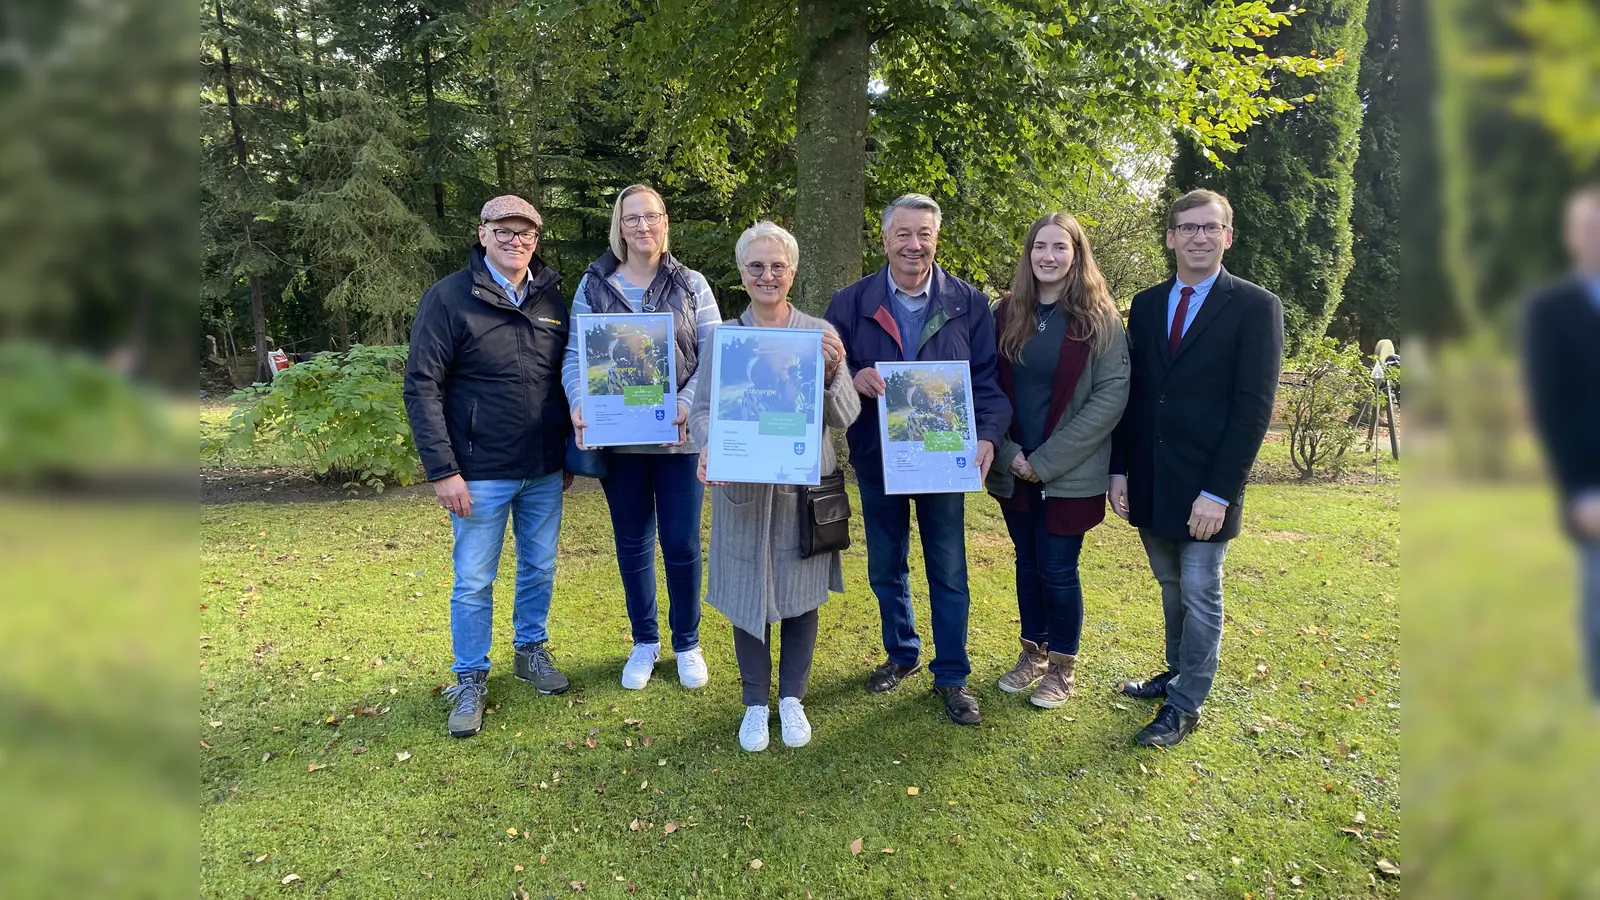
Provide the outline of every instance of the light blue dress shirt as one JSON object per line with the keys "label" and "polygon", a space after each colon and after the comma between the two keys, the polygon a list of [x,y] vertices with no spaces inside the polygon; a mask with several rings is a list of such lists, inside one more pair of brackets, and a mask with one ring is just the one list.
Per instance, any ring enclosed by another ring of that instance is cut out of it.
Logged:
{"label": "light blue dress shirt", "polygon": [[525,272],[521,291],[514,289],[510,281],[491,263],[485,263],[496,283],[500,285],[512,303],[520,308],[524,300],[531,279]]}
{"label": "light blue dress shirt", "polygon": [[[1220,269],[1198,284],[1190,286],[1193,290],[1186,313],[1181,334],[1186,334],[1193,322],[1220,274]],[[1181,292],[1184,285],[1181,279],[1175,277],[1173,286],[1169,295],[1166,317],[1167,328],[1165,334],[1170,335],[1174,318],[1181,299]],[[1202,491],[1200,495],[1226,506],[1230,505],[1229,501],[1209,492]]]}
{"label": "light blue dress shirt", "polygon": [[1600,275],[1584,275],[1583,281],[1588,291],[1590,298],[1598,309],[1600,306]]}

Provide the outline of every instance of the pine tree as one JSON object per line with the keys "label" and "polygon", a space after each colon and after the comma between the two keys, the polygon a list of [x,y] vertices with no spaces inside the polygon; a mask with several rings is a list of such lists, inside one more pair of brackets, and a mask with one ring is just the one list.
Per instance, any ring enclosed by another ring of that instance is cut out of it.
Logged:
{"label": "pine tree", "polygon": [[1322,335],[1339,304],[1351,262],[1352,169],[1357,155],[1361,108],[1357,91],[1367,0],[1328,0],[1301,10],[1290,27],[1263,41],[1270,54],[1314,55],[1342,60],[1342,64],[1319,74],[1280,77],[1277,89],[1280,96],[1304,98],[1293,110],[1250,128],[1239,151],[1219,154],[1226,168],[1220,169],[1187,137],[1182,134],[1168,185],[1174,195],[1203,186],[1226,194],[1235,211],[1235,244],[1224,259],[1229,271],[1278,293],[1284,303],[1286,337],[1291,351]]}
{"label": "pine tree", "polygon": [[1367,38],[1357,87],[1364,110],[1360,135],[1360,151],[1353,170],[1354,194],[1352,211],[1353,265],[1344,286],[1343,301],[1331,330],[1344,339],[1356,341],[1364,353],[1371,353],[1377,340],[1399,336],[1401,183],[1399,107],[1400,0],[1369,0],[1366,28]]}

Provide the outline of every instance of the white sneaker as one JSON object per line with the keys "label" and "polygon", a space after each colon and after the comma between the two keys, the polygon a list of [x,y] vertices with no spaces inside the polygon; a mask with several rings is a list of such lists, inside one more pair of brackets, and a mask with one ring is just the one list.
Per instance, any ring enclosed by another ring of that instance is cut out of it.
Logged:
{"label": "white sneaker", "polygon": [[739,733],[740,745],[749,752],[759,752],[765,750],[769,743],[769,725],[770,707],[764,706],[748,706]]}
{"label": "white sneaker", "polygon": [[782,725],[782,737],[785,745],[791,747],[802,747],[809,743],[812,735],[811,727],[799,698],[787,697],[780,699],[779,712]]}
{"label": "white sneaker", "polygon": [[695,689],[705,686],[709,679],[708,670],[701,647],[697,647],[693,649],[676,655],[680,683],[686,688]]}
{"label": "white sneaker", "polygon": [[621,683],[624,688],[635,690],[643,689],[648,683],[653,673],[655,664],[660,655],[660,643],[635,643],[622,672]]}

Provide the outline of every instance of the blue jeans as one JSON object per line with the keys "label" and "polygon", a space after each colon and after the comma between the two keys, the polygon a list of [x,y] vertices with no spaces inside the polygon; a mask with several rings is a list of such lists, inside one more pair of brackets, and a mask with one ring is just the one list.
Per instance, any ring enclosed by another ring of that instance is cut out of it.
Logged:
{"label": "blue jeans", "polygon": [[888,659],[904,667],[917,664],[921,643],[916,631],[911,598],[908,560],[910,549],[910,506],[915,502],[929,586],[929,600],[935,656],[929,667],[936,685],[964,685],[971,670],[966,650],[970,599],[964,536],[964,495],[960,493],[886,495],[883,485],[858,476],[867,549],[869,581],[879,603],[883,640]]}
{"label": "blue jeans", "polygon": [[1078,654],[1083,622],[1084,606],[1079,571],[1079,559],[1084,539],[1082,535],[1068,536],[1052,534],[1046,530],[1045,503],[1036,499],[1025,514],[1005,510],[1004,518],[1015,547],[1016,586],[1022,638],[1055,652],[1071,655]]}
{"label": "blue jeans", "polygon": [[1140,533],[1153,574],[1160,585],[1165,623],[1167,670],[1176,674],[1167,685],[1167,701],[1181,712],[1198,716],[1211,689],[1218,666],[1224,618],[1222,581],[1227,542],[1176,541],[1159,537],[1142,527]]}
{"label": "blue jeans", "polygon": [[607,477],[601,480],[611,514],[618,565],[634,643],[657,643],[661,640],[657,617],[655,562],[658,530],[669,598],[668,620],[674,652],[680,653],[697,648],[703,563],[701,533],[704,488],[697,476],[698,456],[694,454],[650,454],[610,452],[607,457]]}
{"label": "blue jeans", "polygon": [[1580,545],[1582,590],[1580,617],[1583,643],[1591,692],[1594,700],[1600,703],[1600,542],[1591,542]]}
{"label": "blue jeans", "polygon": [[508,516],[512,521],[517,562],[513,614],[514,646],[545,641],[554,582],[562,508],[563,473],[559,472],[529,480],[467,480],[471,503],[469,518],[451,516],[454,538],[453,561],[455,578],[449,611],[456,673],[488,671],[492,631],[493,586],[500,562]]}

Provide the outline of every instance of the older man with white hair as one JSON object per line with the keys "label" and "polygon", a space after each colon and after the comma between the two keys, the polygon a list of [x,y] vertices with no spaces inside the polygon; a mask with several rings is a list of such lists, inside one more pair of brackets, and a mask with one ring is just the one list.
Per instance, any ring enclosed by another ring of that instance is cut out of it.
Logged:
{"label": "older man with white hair", "polygon": [[1012,417],[1011,406],[998,384],[995,325],[987,297],[975,287],[945,271],[934,262],[943,212],[930,196],[912,193],[896,198],[883,212],[884,268],[834,294],[826,317],[841,336],[855,387],[862,398],[862,413],[847,431],[851,461],[859,484],[868,553],[869,580],[879,604],[886,661],[870,674],[866,686],[874,693],[887,692],[919,670],[920,643],[911,606],[909,568],[911,505],[915,502],[927,573],[935,655],[929,667],[948,717],[959,725],[978,725],[981,720],[977,699],[965,687],[971,669],[966,649],[969,603],[962,493],[933,493],[910,496],[885,494],[877,400],[887,386],[876,366],[879,361],[969,361],[978,446],[975,462],[984,477]]}

